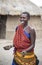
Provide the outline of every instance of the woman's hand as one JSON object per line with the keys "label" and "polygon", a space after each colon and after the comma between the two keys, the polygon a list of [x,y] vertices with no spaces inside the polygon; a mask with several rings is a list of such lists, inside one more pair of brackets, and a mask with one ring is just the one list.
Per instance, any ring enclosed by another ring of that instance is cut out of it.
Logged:
{"label": "woman's hand", "polygon": [[14,46],[11,45],[9,45],[4,47],[3,46],[4,50],[8,50],[12,48]]}

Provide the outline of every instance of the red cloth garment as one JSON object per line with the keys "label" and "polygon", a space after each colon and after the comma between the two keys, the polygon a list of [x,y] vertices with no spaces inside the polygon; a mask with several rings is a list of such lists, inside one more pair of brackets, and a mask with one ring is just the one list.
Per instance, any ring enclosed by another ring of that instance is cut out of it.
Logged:
{"label": "red cloth garment", "polygon": [[[27,37],[24,33],[22,25],[19,25],[17,31],[16,30],[15,36],[13,40],[13,45],[15,45],[16,50],[20,52],[30,47],[31,43],[30,39],[28,38]],[[32,50],[31,49],[31,51],[32,51]]]}

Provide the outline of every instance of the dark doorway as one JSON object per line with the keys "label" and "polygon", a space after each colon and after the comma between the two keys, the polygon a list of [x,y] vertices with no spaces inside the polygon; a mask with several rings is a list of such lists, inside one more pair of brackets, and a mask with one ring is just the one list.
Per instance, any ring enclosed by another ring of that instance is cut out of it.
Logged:
{"label": "dark doorway", "polygon": [[0,15],[0,39],[5,39],[6,35],[6,24],[7,16],[5,15]]}

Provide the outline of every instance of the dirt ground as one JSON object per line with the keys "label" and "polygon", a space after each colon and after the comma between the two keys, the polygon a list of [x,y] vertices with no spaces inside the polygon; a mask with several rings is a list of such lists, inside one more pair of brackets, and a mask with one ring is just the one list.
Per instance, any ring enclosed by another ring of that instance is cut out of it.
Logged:
{"label": "dirt ground", "polygon": [[[13,49],[15,48],[11,48],[11,49],[6,51],[6,50],[3,49],[4,46],[8,45],[12,45],[13,44],[12,41],[8,40],[0,40],[0,65],[12,65],[13,53]],[[36,54],[40,62],[39,65],[42,65],[42,39],[38,40],[36,40],[35,50],[35,54]]]}

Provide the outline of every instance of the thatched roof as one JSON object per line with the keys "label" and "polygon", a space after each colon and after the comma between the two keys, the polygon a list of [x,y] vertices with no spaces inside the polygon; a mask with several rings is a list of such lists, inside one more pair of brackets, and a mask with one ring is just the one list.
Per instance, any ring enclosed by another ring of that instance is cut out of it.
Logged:
{"label": "thatched roof", "polygon": [[3,15],[19,15],[23,12],[26,11],[30,13],[32,15],[40,15],[40,8],[38,7],[34,4],[28,0],[1,0],[0,5],[0,14]]}

